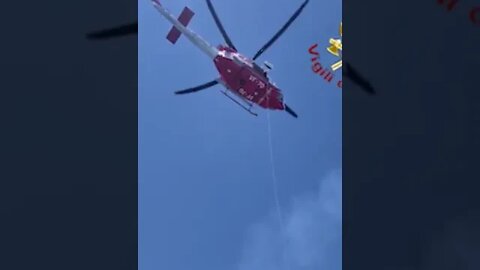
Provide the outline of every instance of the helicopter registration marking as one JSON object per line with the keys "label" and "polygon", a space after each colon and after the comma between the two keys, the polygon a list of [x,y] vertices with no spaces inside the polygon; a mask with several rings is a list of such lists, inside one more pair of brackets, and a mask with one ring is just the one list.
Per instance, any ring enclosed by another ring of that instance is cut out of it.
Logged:
{"label": "helicopter registration marking", "polygon": [[259,87],[262,89],[265,88],[266,85],[264,85],[266,84],[261,81],[259,81],[257,85]]}
{"label": "helicopter registration marking", "polygon": [[238,90],[240,94],[246,98],[251,101],[252,100],[254,99],[254,96],[250,94],[249,96],[247,92],[247,90],[246,92],[243,88],[239,88],[239,90]]}
{"label": "helicopter registration marking", "polygon": [[266,85],[265,83],[254,76],[252,75],[250,75],[249,80],[253,82],[256,82],[256,86],[262,89],[263,89],[267,86]]}

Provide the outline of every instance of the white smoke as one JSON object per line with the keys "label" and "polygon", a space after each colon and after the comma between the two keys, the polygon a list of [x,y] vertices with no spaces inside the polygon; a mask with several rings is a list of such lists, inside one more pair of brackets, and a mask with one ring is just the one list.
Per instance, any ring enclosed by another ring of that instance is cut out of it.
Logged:
{"label": "white smoke", "polygon": [[303,196],[295,199],[289,210],[284,213],[285,228],[281,228],[274,210],[264,221],[252,226],[248,233],[241,260],[237,268],[239,270],[286,270],[293,269],[297,270],[318,269],[340,270],[342,266],[341,262],[342,220],[342,173],[337,171],[330,174],[319,182],[319,188],[316,193]]}

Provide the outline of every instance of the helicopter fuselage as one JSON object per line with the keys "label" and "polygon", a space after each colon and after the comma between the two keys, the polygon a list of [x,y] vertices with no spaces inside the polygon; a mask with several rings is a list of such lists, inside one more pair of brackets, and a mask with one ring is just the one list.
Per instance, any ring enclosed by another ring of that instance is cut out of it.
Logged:
{"label": "helicopter fuselage", "polygon": [[268,78],[265,71],[254,62],[228,47],[218,46],[219,53],[214,59],[215,66],[220,74],[221,83],[227,88],[241,98],[247,102],[255,103],[263,108],[284,110],[283,96],[280,89],[277,88]]}
{"label": "helicopter fuselage", "polygon": [[267,109],[278,110],[285,110],[283,97],[281,90],[274,85],[268,78],[265,71],[254,62],[229,47],[221,45],[217,47],[212,46],[200,36],[186,26],[190,20],[182,21],[182,17],[187,17],[183,13],[192,12],[186,8],[180,16],[180,19],[175,18],[169,11],[164,8],[158,0],[152,0],[156,9],[173,25],[169,35],[175,38],[169,39],[174,45],[180,36],[174,32],[180,32],[213,61],[220,75],[218,81],[237,96],[250,105],[255,104]]}

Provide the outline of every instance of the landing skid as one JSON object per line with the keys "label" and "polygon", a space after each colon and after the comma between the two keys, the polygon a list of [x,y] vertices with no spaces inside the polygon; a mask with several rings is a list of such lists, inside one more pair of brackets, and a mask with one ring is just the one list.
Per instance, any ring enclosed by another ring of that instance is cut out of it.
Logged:
{"label": "landing skid", "polygon": [[238,101],[229,95],[227,91],[221,91],[224,95],[230,99],[245,110],[251,114],[255,116],[258,116],[258,114],[252,111],[253,104],[251,103],[246,102],[248,101],[242,100],[248,105],[246,106],[242,104]]}

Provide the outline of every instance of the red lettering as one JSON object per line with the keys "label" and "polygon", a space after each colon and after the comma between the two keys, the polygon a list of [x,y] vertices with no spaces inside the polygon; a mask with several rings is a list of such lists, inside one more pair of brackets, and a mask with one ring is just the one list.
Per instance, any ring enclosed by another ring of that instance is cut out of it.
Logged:
{"label": "red lettering", "polygon": [[326,69],[321,68],[320,70],[321,71],[317,73],[321,76],[323,76],[325,74],[326,70]]}
{"label": "red lettering", "polygon": [[447,4],[447,10],[449,11],[453,10],[453,9],[458,2],[460,0],[437,0],[437,3],[441,5],[445,4],[446,2]]}
{"label": "red lettering", "polygon": [[339,80],[337,84],[338,87],[341,88],[342,88],[342,80]]}
{"label": "red lettering", "polygon": [[323,76],[325,77],[323,78],[329,82],[331,82],[333,78],[333,76],[331,72],[329,71],[327,75]]}
{"label": "red lettering", "polygon": [[318,44],[315,44],[311,46],[308,50],[309,53],[313,55],[319,56],[319,53],[316,51],[314,51],[317,46],[318,48]]}
{"label": "red lettering", "polygon": [[477,19],[477,15],[480,11],[480,7],[474,7],[470,12],[470,20],[475,24],[480,25],[480,21],[478,20]]}
{"label": "red lettering", "polygon": [[313,72],[316,73],[317,73],[323,69],[320,63],[319,62],[315,62],[313,66],[312,67]]}

